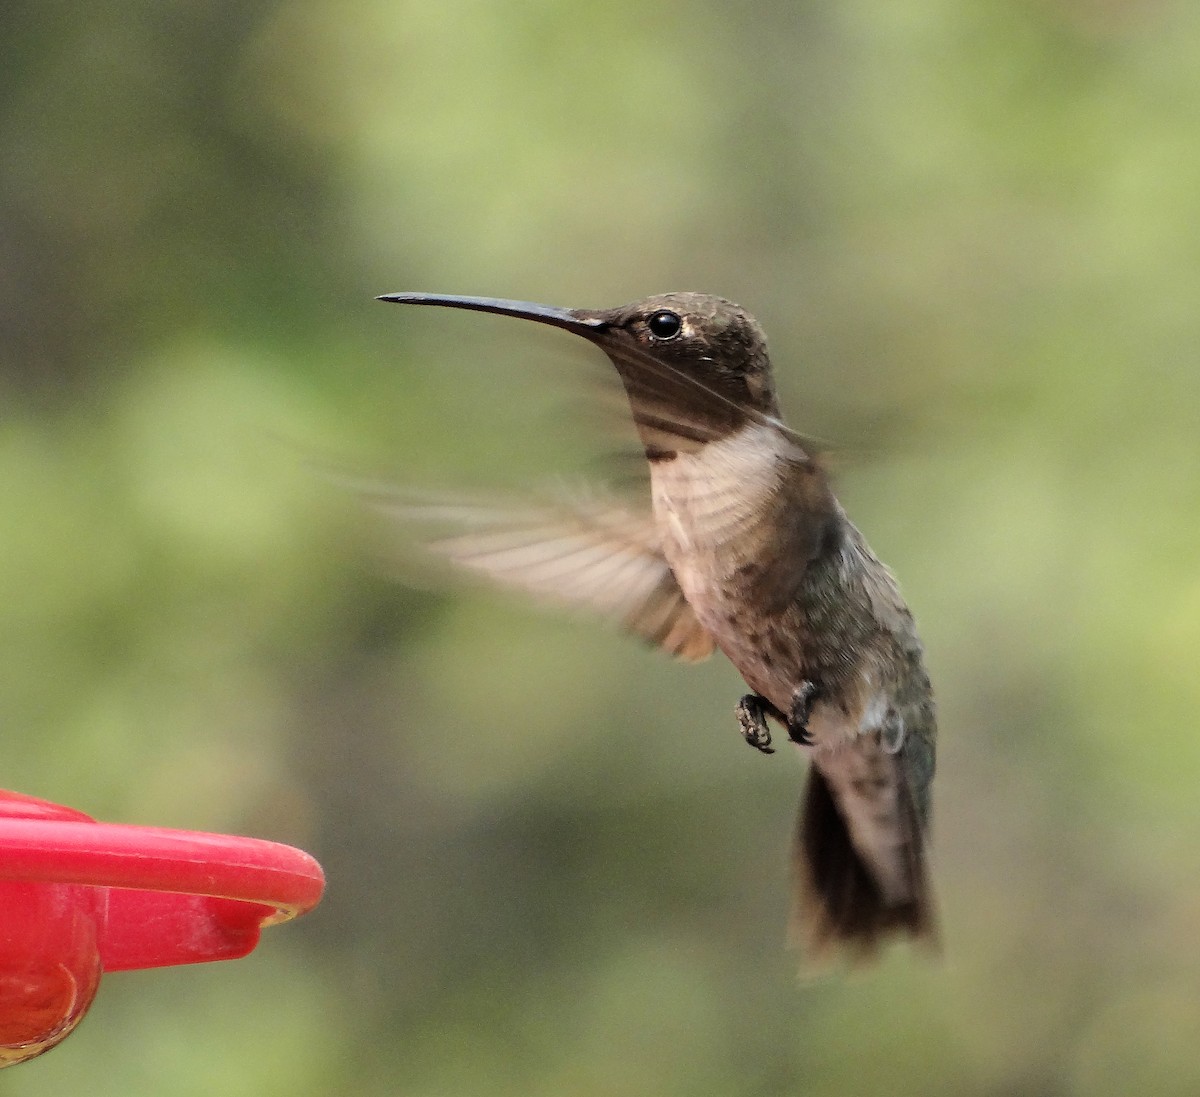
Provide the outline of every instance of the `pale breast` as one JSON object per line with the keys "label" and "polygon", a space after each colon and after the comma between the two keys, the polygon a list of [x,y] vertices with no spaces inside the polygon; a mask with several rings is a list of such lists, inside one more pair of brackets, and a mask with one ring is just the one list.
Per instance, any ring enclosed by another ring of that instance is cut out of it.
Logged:
{"label": "pale breast", "polygon": [[[679,453],[674,459],[653,464],[651,472],[653,504],[670,562],[684,567],[696,565],[712,569],[745,552],[745,542],[768,511],[768,502],[779,487],[784,468],[795,447],[774,428],[766,424],[752,423],[718,441],[708,443],[695,453]],[[684,559],[692,555],[703,559]]]}
{"label": "pale breast", "polygon": [[767,424],[751,424],[693,454],[683,454],[652,465],[652,490],[654,510],[666,558],[694,613],[733,662],[750,678],[756,677],[753,666],[762,654],[763,638],[750,628],[747,611],[752,609],[745,579],[747,562],[761,557],[775,519],[773,502],[789,462],[801,456],[792,443]]}

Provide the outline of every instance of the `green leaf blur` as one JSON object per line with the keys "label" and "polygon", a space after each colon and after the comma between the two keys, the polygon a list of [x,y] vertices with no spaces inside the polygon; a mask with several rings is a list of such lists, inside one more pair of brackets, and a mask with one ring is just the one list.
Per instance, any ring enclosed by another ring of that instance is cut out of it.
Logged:
{"label": "green leaf blur", "polygon": [[[311,1094],[512,1097],[649,1095],[1190,1095],[1200,1091],[1200,734],[1200,7],[1173,0],[599,2],[9,0],[0,22],[0,710],[6,745],[2,784],[118,821],[257,834],[310,849],[330,877],[325,903],[238,963],[109,976],[87,1021],[59,1050],[0,1078],[4,1095]],[[784,945],[788,840],[802,767],[745,749],[732,721],[740,681],[726,664],[681,667],[603,630],[470,587],[447,593],[395,582],[370,519],[326,474],[332,468],[424,485],[516,487],[595,467],[573,383],[600,366],[563,336],[491,318],[378,305],[374,295],[407,288],[605,306],[673,288],[716,292],[747,305],[768,329],[790,421],[837,446],[842,501],[900,578],[920,623],[941,708],[934,853],[947,941],[937,965],[896,949],[876,972],[802,985]]]}

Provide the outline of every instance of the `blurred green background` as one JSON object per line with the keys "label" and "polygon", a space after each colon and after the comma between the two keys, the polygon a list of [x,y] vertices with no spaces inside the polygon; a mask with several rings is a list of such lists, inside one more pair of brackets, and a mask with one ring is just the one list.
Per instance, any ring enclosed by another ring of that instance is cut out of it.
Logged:
{"label": "blurred green background", "polygon": [[[550,3],[8,0],[0,19],[0,696],[5,785],[118,821],[259,834],[312,850],[330,878],[323,906],[237,963],[110,976],[86,1022],[60,1050],[0,1076],[3,1095],[453,1095],[1194,1094],[1200,1091],[1200,677],[1200,7],[1180,0],[959,0]],[[494,318],[377,305],[374,294],[417,288],[603,307],[671,288],[718,292],[751,307],[769,331],[790,421],[838,446],[842,500],[900,579],[921,625],[941,706],[935,854],[947,947],[939,965],[894,950],[877,972],[802,986],[785,947],[788,839],[802,767],[746,750],[731,718],[741,682],[724,663],[684,668],[600,628],[479,590],[442,593],[392,582],[368,517],[318,471],[324,462],[421,485],[512,487],[589,467],[571,382],[598,365],[566,336]]]}

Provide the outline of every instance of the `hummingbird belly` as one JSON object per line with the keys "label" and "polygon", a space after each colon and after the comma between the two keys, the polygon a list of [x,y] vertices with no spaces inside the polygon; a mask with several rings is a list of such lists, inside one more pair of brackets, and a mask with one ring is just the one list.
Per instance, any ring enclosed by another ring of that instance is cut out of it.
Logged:
{"label": "hummingbird belly", "polygon": [[716,442],[652,466],[652,497],[664,554],[687,601],[706,630],[752,688],[783,712],[788,709],[792,692],[806,676],[803,637],[786,606],[764,606],[749,577],[765,555],[775,555],[773,505],[792,446],[770,426],[753,423]]}

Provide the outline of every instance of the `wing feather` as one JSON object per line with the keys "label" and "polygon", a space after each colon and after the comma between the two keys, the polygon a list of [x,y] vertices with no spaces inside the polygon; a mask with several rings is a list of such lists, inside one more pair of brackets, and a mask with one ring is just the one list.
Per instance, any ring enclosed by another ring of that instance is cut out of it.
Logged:
{"label": "wing feather", "polygon": [[696,619],[662,553],[653,520],[611,500],[593,498],[561,499],[543,504],[510,505],[418,495],[394,488],[368,492],[377,507],[405,527],[426,530],[425,547],[432,553],[496,583],[564,606],[589,608],[675,656],[691,662],[705,658],[716,648],[711,636]]}

